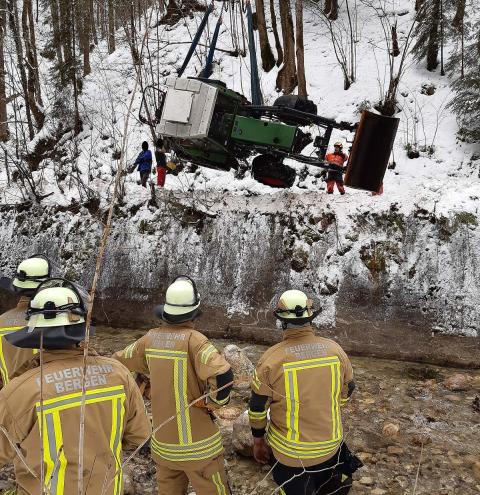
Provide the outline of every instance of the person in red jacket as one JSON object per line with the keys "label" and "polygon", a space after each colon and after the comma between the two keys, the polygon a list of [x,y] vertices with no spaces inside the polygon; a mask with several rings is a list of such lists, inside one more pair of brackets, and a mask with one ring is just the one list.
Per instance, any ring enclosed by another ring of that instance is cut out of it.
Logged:
{"label": "person in red jacket", "polygon": [[325,159],[328,163],[339,168],[338,170],[329,170],[327,176],[327,194],[333,194],[335,183],[337,186],[337,188],[341,195],[345,194],[344,184],[343,179],[343,173],[344,163],[348,160],[348,156],[343,151],[343,144],[340,142],[336,142],[334,145],[334,153],[326,153]]}
{"label": "person in red jacket", "polygon": [[167,165],[166,156],[165,152],[163,139],[159,138],[156,143],[155,150],[156,167],[157,177],[157,187],[164,187],[167,170]]}

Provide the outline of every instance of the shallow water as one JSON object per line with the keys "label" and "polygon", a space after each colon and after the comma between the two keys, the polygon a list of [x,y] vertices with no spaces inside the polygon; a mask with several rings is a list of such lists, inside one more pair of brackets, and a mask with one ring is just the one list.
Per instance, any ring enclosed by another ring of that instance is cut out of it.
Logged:
{"label": "shallow water", "polygon": [[[347,443],[364,461],[365,466],[356,473],[352,494],[366,494],[377,488],[377,494],[399,494],[413,493],[418,470],[416,494],[447,495],[480,493],[480,412],[474,408],[475,397],[480,395],[480,370],[467,371],[430,365],[355,356],[352,360],[357,388],[351,402],[345,409],[343,414]],[[259,487],[258,482],[266,476],[266,469],[249,459],[238,457],[232,452],[228,423],[222,420],[230,482],[234,494],[271,493],[276,486],[270,481]],[[109,354],[124,347],[143,335],[144,331],[98,327],[94,344],[102,354]],[[132,477],[138,493],[155,493],[152,467],[147,459],[140,459],[134,466]],[[254,364],[268,347],[220,339],[213,341],[220,351],[225,345],[233,343],[244,349]],[[467,390],[451,392],[444,385],[444,380],[457,373],[471,377]],[[394,438],[388,437],[381,432],[388,422],[399,426],[399,434]],[[229,407],[246,408],[246,397],[235,392]]]}

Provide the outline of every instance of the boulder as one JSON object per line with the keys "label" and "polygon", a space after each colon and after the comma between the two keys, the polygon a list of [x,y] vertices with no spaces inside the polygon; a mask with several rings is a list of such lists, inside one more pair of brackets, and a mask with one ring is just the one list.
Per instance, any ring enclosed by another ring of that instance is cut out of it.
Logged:
{"label": "boulder", "polygon": [[250,360],[244,351],[236,345],[232,344],[226,346],[223,352],[223,356],[231,366],[235,379],[234,389],[249,389],[252,376],[255,368]]}
{"label": "boulder", "polygon": [[232,441],[233,448],[235,452],[245,457],[253,457],[253,439],[249,422],[248,415],[247,411],[246,411],[236,419],[233,424]]}
{"label": "boulder", "polygon": [[395,438],[398,436],[399,432],[399,426],[393,423],[386,423],[383,427],[382,432],[383,436],[389,438]]}
{"label": "boulder", "polygon": [[461,391],[468,390],[470,387],[472,379],[469,375],[459,373],[455,373],[447,378],[443,383],[445,387],[449,390],[454,391]]}

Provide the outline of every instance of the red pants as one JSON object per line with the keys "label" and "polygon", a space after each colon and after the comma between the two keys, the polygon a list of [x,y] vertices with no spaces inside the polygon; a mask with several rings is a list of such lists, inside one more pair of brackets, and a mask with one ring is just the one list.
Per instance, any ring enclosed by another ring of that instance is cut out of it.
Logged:
{"label": "red pants", "polygon": [[327,193],[329,194],[333,194],[335,183],[337,186],[337,188],[341,195],[345,194],[345,192],[343,180],[327,180]]}
{"label": "red pants", "polygon": [[157,186],[162,187],[164,187],[167,169],[163,167],[157,167]]}

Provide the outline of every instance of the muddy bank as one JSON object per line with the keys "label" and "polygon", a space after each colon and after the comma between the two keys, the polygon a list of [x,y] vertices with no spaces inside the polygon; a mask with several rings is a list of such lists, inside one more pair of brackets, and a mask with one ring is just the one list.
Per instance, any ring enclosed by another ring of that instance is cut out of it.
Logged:
{"label": "muddy bank", "polygon": [[[155,325],[151,308],[159,301],[169,282],[177,275],[187,273],[195,278],[203,298],[203,327],[210,336],[240,339],[251,342],[271,343],[280,338],[271,315],[274,300],[285,288],[300,288],[311,294],[323,310],[317,321],[320,330],[336,337],[348,350],[360,355],[371,355],[463,366],[475,366],[480,324],[480,259],[480,232],[477,216],[468,212],[442,210],[437,203],[402,205],[372,198],[330,197],[321,193],[294,194],[288,191],[267,196],[241,196],[229,193],[163,191],[157,198],[157,206],[149,206],[143,198],[129,198],[117,207],[97,296],[95,313],[98,323],[126,327]],[[0,222],[1,271],[9,273],[22,256],[44,251],[58,266],[57,272],[87,287],[91,283],[104,212],[74,203],[71,207],[50,207],[25,210],[3,207]],[[446,339],[443,335],[456,335],[455,339]]]}

